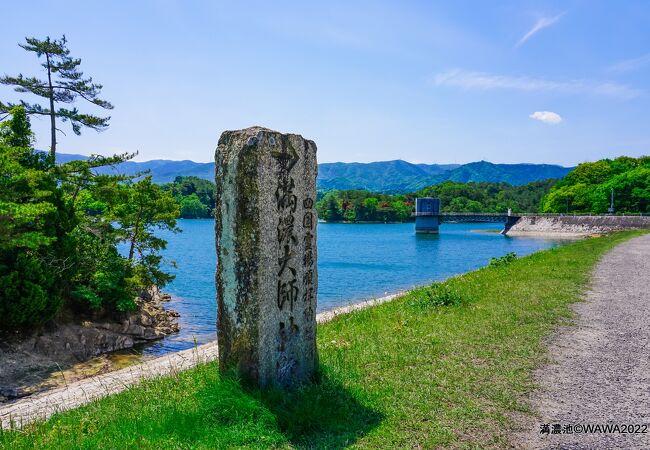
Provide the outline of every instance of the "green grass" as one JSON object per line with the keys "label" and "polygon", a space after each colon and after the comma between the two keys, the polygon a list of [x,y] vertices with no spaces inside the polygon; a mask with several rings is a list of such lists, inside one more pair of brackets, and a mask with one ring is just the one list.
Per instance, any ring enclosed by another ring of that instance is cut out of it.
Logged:
{"label": "green grass", "polygon": [[450,279],[441,285],[416,290],[392,302],[346,315],[319,327],[318,338],[322,370],[321,382],[287,395],[277,391],[262,392],[245,387],[234,377],[219,375],[215,362],[179,374],[152,381],[21,430],[0,432],[0,448],[283,448],[287,447],[338,448],[349,446],[365,448],[506,448],[514,415],[528,413],[521,396],[534,388],[530,373],[545,358],[543,340],[559,323],[571,317],[569,305],[579,299],[589,279],[590,269],[607,250],[639,232],[627,232],[578,242]]}

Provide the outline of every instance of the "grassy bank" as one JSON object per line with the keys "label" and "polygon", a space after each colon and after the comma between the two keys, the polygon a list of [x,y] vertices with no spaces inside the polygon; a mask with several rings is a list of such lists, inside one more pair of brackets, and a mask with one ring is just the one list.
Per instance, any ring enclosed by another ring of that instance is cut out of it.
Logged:
{"label": "grassy bank", "polygon": [[22,431],[0,432],[0,448],[157,448],[302,447],[335,448],[350,445],[367,448],[506,447],[513,415],[527,412],[519,397],[532,389],[531,372],[544,356],[542,340],[558,323],[570,317],[569,304],[578,300],[589,278],[589,272],[600,257],[619,242],[640,233],[628,232],[582,241],[522,258],[496,267],[485,268],[428,288],[418,289],[390,303],[342,316],[318,328],[322,371],[322,382],[287,395],[244,388],[235,378],[220,376],[213,362],[171,377],[163,378],[31,426]]}

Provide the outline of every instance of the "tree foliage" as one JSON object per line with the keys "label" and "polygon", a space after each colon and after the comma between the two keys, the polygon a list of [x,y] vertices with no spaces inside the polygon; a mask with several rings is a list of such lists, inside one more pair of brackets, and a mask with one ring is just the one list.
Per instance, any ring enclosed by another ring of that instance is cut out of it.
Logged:
{"label": "tree foliage", "polygon": [[420,197],[436,197],[441,199],[441,208],[443,212],[470,212],[503,213],[510,209],[515,213],[530,212],[537,212],[543,195],[558,181],[550,179],[548,180],[536,181],[523,185],[514,186],[506,183],[494,182],[464,183],[446,182],[426,188],[416,194]]}
{"label": "tree foliage", "polygon": [[[55,159],[56,147],[57,119],[66,122],[70,122],[73,132],[79,135],[83,126],[100,132],[107,127],[110,117],[102,117],[80,112],[76,107],[58,106],[62,105],[72,105],[80,98],[104,109],[114,108],[109,102],[100,98],[102,85],[94,82],[91,76],[86,78],[79,67],[81,63],[80,59],[71,57],[65,36],[60,39],[52,39],[48,36],[44,41],[34,38],[26,38],[26,44],[19,44],[23,49],[36,55],[39,59],[44,58],[42,65],[47,75],[46,79],[25,76],[21,73],[16,76],[4,76],[0,78],[0,83],[13,86],[17,92],[30,94],[46,99],[47,105],[43,106],[39,103],[31,103],[21,99],[20,104],[25,110],[28,115],[48,116],[50,118],[51,138],[50,156],[52,164]],[[10,103],[5,104],[0,101],[0,113],[8,113],[14,105]]]}
{"label": "tree foliage", "polygon": [[169,192],[176,200],[180,207],[180,218],[208,218],[213,217],[215,205],[215,198],[214,194],[215,186],[213,182],[193,176],[177,176],[173,182],[162,185],[164,190]]}
{"label": "tree foliage", "polygon": [[200,199],[196,193],[191,194],[180,199],[180,217],[185,218],[205,218],[210,217],[210,213],[208,207],[202,203]]}
{"label": "tree foliage", "polygon": [[9,144],[30,144],[32,135],[23,107],[13,107],[11,118],[3,124],[3,131],[0,137],[0,329],[22,327],[43,323],[55,314],[62,302],[63,279],[70,274],[67,233],[74,227],[74,215],[66,203],[55,176],[50,172],[45,170],[46,164],[40,156],[35,154],[31,148],[15,146]]}
{"label": "tree foliage", "polygon": [[137,283],[144,286],[156,285],[161,286],[167,284],[172,278],[158,268],[162,258],[158,253],[166,248],[166,241],[156,236],[155,231],[160,229],[178,232],[176,225],[176,219],[179,214],[179,207],[172,197],[158,185],[152,182],[151,175],[132,183],[117,185],[119,202],[111,209],[110,217],[116,225],[115,231],[119,241],[126,242],[128,246],[128,261],[138,261],[135,277],[139,277]]}
{"label": "tree foliage", "polygon": [[543,199],[541,208],[543,212],[554,213],[607,213],[613,189],[614,196],[614,206],[615,212],[628,213],[645,213],[650,212],[650,156],[637,158],[621,157],[612,160],[606,159],[579,165],[563,179],[555,185]]}
{"label": "tree foliage", "polygon": [[409,220],[413,205],[413,196],[378,194],[362,190],[351,190],[349,191],[331,191],[325,194],[317,204],[320,219],[328,221],[365,222],[401,222]]}
{"label": "tree foliage", "polygon": [[483,182],[479,183],[460,183],[448,181],[425,188],[419,192],[401,195],[379,194],[361,190],[339,191],[330,191],[322,195],[317,204],[320,218],[327,221],[372,222],[402,222],[410,220],[417,197],[433,197],[440,198],[442,212],[466,212],[505,213],[509,208],[514,212],[536,212],[541,199],[555,182],[555,180],[543,180],[520,186],[512,186],[506,183]]}
{"label": "tree foliage", "polygon": [[11,120],[0,122],[0,139],[6,147],[10,147],[26,149],[31,147],[34,139],[29,118],[26,113],[25,108],[21,106],[14,106],[8,110],[8,114],[11,116]]}
{"label": "tree foliage", "polygon": [[[178,214],[178,206],[170,194],[151,182],[150,176],[137,180],[122,176],[96,175],[93,170],[107,164],[116,164],[126,160],[133,155],[119,155],[109,158],[94,156],[89,159],[53,166],[45,156],[31,147],[32,135],[24,108],[20,106],[11,108],[11,115],[2,125],[0,136],[0,330],[27,329],[44,324],[64,308],[79,314],[110,315],[134,309],[136,296],[153,284],[162,286],[173,278],[161,269],[161,252],[167,243],[154,234],[159,229],[176,231],[175,220]],[[124,244],[129,250],[123,255],[117,250]]]}

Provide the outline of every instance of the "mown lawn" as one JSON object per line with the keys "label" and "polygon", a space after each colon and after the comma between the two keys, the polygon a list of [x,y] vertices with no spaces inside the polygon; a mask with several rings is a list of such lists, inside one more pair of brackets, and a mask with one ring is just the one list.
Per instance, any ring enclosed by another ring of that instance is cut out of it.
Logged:
{"label": "mown lawn", "polygon": [[514,414],[528,413],[520,397],[534,388],[530,373],[544,358],[543,340],[558,323],[570,317],[569,304],[578,301],[588,282],[590,270],[607,250],[638,232],[624,232],[605,237],[589,239],[525,257],[499,267],[489,267],[451,279],[438,286],[416,290],[390,303],[345,315],[319,327],[318,336],[322,370],[321,382],[288,395],[277,391],[263,392],[244,387],[235,377],[219,375],[216,363],[207,364],[180,374],[153,381],[19,431],[0,432],[0,448],[260,448],[339,448],[348,446],[364,448],[506,448]]}

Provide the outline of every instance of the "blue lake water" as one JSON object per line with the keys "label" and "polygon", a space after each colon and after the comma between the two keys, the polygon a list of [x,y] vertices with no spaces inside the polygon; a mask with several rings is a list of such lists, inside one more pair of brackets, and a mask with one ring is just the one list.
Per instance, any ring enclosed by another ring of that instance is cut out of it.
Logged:
{"label": "blue lake water", "polygon": [[[413,223],[401,224],[335,224],[319,223],[318,228],[318,263],[319,277],[318,310],[321,311],[380,296],[439,280],[484,266],[492,258],[515,252],[520,256],[558,245],[563,241],[523,237],[507,237],[494,233],[475,231],[500,230],[501,224],[443,224],[438,235],[415,235]],[[176,276],[175,280],[163,289],[174,297],[167,305],[180,313],[181,332],[143,348],[144,356],[158,355],[187,348],[216,339],[215,265],[214,220],[201,220],[179,220],[179,225],[183,232],[178,234],[164,234],[169,243],[164,257],[176,262],[177,267],[171,270]]]}

